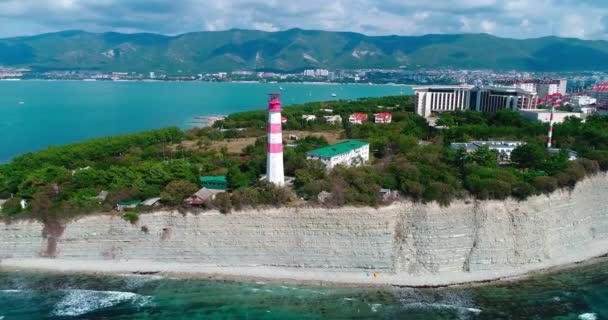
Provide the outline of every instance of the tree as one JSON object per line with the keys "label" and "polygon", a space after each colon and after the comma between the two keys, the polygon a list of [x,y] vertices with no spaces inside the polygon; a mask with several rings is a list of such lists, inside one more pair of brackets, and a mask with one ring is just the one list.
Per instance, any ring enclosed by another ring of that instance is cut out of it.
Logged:
{"label": "tree", "polygon": [[533,144],[527,144],[517,147],[511,154],[511,160],[519,165],[520,168],[537,169],[541,167],[544,162],[546,158],[546,154],[544,150],[539,145]]}
{"label": "tree", "polygon": [[251,182],[247,174],[243,172],[238,166],[233,166],[228,169],[227,180],[228,184],[231,190],[235,190],[246,187],[250,186]]}
{"label": "tree", "polygon": [[41,188],[34,194],[31,203],[31,208],[33,216],[41,221],[46,223],[50,222],[55,221],[54,200],[58,197],[59,190],[57,185],[49,185]]}
{"label": "tree", "polygon": [[471,159],[476,163],[481,166],[494,168],[497,167],[497,153],[489,148],[489,146],[485,145],[475,150],[471,155]]}
{"label": "tree", "polygon": [[188,181],[182,180],[176,180],[178,181],[173,181],[168,184],[161,193],[161,197],[166,204],[175,205],[181,204],[183,200],[197,192],[199,190],[198,186]]}

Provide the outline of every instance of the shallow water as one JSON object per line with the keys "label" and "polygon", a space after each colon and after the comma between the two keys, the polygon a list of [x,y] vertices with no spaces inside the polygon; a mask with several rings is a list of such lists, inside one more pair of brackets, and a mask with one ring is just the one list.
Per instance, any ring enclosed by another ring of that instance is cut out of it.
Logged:
{"label": "shallow water", "polygon": [[[224,115],[239,111],[265,109],[267,93],[279,90],[279,84],[208,83],[200,82],[116,82],[40,81],[18,81],[14,82],[0,81],[0,164],[21,153],[38,150],[51,145],[63,144],[98,137],[173,126],[184,128],[191,127],[195,116]],[[412,94],[410,87],[350,85],[320,85],[282,84],[283,101],[285,105],[315,101],[407,94]],[[331,93],[336,93],[338,97],[332,98]]]}
{"label": "shallow water", "polygon": [[260,282],[250,283],[185,279],[174,279],[156,276],[101,276],[0,272],[0,319],[132,319],[385,319],[608,319],[608,260],[596,264],[551,274],[538,276],[522,281],[468,288],[426,289],[400,288],[349,288],[326,286],[305,286],[283,285]]}

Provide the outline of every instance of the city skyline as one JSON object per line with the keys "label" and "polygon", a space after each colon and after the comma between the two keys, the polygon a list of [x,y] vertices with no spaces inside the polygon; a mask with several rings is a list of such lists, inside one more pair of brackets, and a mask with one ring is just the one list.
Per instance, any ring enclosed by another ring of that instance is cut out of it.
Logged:
{"label": "city skyline", "polygon": [[586,39],[608,40],[608,4],[603,1],[544,0],[540,1],[517,0],[411,1],[376,0],[330,1],[313,0],[305,2],[287,3],[271,0],[230,0],[212,3],[201,0],[187,0],[171,2],[156,0],[149,1],[137,0],[58,0],[54,1],[4,0],[0,2],[0,25],[11,27],[0,28],[0,37],[24,36],[73,29],[100,32],[110,31],[130,33],[145,32],[173,35],[197,31],[213,31],[237,28],[270,31],[278,31],[296,28],[319,30],[356,32],[368,35],[407,35],[473,33],[487,33],[501,37],[514,38],[534,38],[546,36],[572,37]]}

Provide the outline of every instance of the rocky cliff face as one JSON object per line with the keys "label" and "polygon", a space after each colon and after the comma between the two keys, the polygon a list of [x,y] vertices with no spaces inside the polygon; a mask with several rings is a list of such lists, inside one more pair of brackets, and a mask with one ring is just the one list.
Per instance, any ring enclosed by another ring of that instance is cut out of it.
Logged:
{"label": "rocky cliff face", "polygon": [[549,196],[534,197],[525,202],[509,201],[462,201],[445,208],[437,205],[402,203],[383,208],[345,208],[337,210],[311,209],[288,209],[240,212],[228,215],[212,212],[199,215],[182,215],[176,212],[161,212],[142,216],[135,226],[118,217],[102,215],[83,218],[52,230],[34,221],[23,221],[0,225],[0,259],[20,259],[43,258],[67,260],[142,260],[190,263],[205,265],[238,267],[255,266],[291,267],[296,269],[367,270],[372,269],[403,276],[455,274],[472,274],[504,270],[531,269],[567,262],[608,252],[608,175],[600,175],[583,181],[573,191],[561,191]]}

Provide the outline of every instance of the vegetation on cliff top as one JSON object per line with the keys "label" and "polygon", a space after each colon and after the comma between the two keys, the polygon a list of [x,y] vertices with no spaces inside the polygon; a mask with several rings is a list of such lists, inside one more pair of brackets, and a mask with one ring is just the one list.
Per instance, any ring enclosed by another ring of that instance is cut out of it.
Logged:
{"label": "vegetation on cliff top", "polygon": [[[438,123],[446,127],[441,129],[430,127],[426,120],[414,114],[412,97],[401,96],[350,101],[321,102],[286,108],[283,114],[289,119],[285,126],[285,140],[293,133],[298,135],[299,140],[289,142],[292,146],[285,148],[285,174],[296,178],[292,189],[278,188],[260,181],[266,166],[266,111],[235,113],[211,128],[194,129],[184,132],[176,128],[170,128],[108,138],[102,138],[25,154],[0,167],[0,199],[11,199],[3,205],[2,215],[28,214],[45,221],[69,218],[70,216],[110,210],[120,201],[139,200],[162,196],[164,205],[171,207],[178,206],[181,198],[195,190],[200,175],[227,175],[231,193],[226,193],[207,203],[206,208],[218,208],[224,212],[250,207],[296,205],[305,200],[315,202],[322,191],[329,192],[323,204],[330,206],[356,205],[377,206],[386,203],[378,191],[382,188],[398,191],[402,197],[425,202],[436,201],[446,206],[453,198],[472,196],[482,199],[526,198],[532,195],[551,192],[559,188],[571,187],[586,176],[608,168],[608,117],[593,116],[583,123],[578,119],[570,119],[554,128],[557,147],[572,149],[579,153],[578,161],[569,161],[566,154],[548,154],[544,148],[547,124],[528,121],[515,112],[488,114],[469,112],[444,114]],[[370,143],[373,158],[368,165],[355,168],[339,167],[328,173],[320,163],[306,160],[306,152],[328,144],[328,140],[337,139],[360,139]],[[497,163],[495,154],[485,147],[465,157],[449,148],[449,143],[473,140],[514,139],[529,143],[513,152],[514,163],[506,165]],[[300,119],[303,114],[327,115],[323,109],[329,109],[346,119],[351,112],[375,113],[389,109],[393,114],[393,123],[354,125],[347,123],[333,125],[321,121],[307,122]],[[245,146],[241,150],[229,151],[232,144]],[[107,197],[97,197],[103,189],[110,192]],[[21,208],[20,203],[23,198],[29,203],[26,209]]]}

